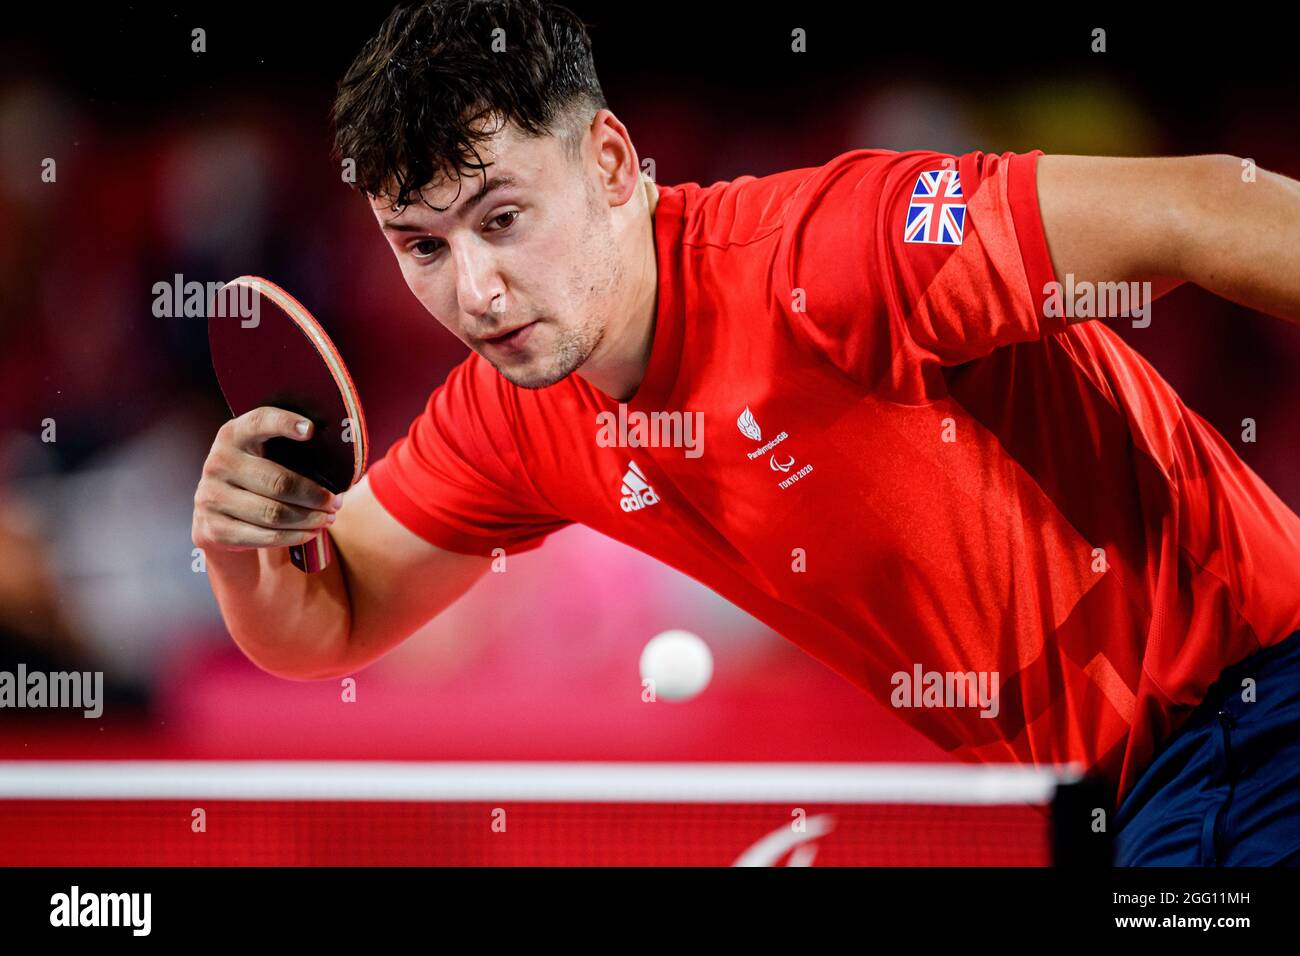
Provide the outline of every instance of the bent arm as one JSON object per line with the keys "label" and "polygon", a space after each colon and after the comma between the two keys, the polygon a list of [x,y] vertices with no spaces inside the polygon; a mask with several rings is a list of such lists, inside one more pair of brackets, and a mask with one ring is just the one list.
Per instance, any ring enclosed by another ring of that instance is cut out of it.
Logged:
{"label": "bent arm", "polygon": [[377,499],[365,477],[348,494],[331,534],[343,573],[351,611],[348,638],[339,673],[354,671],[382,656],[462,596],[491,566],[492,558],[446,551],[425,541],[396,520]]}
{"label": "bent arm", "polygon": [[323,680],[355,672],[384,654],[460,597],[490,566],[491,558],[463,555],[437,548],[406,529],[382,507],[364,479],[346,494],[345,503],[330,531],[337,559],[317,574],[303,574],[293,567],[284,548],[212,553],[208,557],[209,576],[230,633],[243,652],[262,669],[282,677],[301,680]]}

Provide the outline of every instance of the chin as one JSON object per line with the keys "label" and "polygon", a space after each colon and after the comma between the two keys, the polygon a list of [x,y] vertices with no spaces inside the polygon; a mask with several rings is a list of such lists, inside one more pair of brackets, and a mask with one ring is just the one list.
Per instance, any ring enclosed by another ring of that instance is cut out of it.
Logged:
{"label": "chin", "polygon": [[562,330],[554,336],[531,344],[537,349],[537,353],[520,356],[518,361],[508,364],[501,364],[484,355],[497,371],[508,381],[518,387],[533,390],[546,388],[563,380],[579,369],[590,356],[601,335],[588,336]]}
{"label": "chin", "polygon": [[532,390],[545,388],[555,384],[568,377],[575,369],[552,363],[541,363],[534,361],[517,366],[505,367],[492,363],[499,373],[515,386]]}

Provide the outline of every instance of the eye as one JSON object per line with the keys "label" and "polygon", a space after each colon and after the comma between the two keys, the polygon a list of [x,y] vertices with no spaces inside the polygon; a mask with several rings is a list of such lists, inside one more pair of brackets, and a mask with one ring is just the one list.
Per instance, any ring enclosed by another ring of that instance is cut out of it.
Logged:
{"label": "eye", "polygon": [[428,238],[416,241],[410,245],[409,250],[415,258],[429,258],[440,248],[437,244],[439,240]]}
{"label": "eye", "polygon": [[488,231],[501,231],[513,224],[520,214],[518,210],[507,210],[484,222],[488,225],[495,224],[500,227]]}

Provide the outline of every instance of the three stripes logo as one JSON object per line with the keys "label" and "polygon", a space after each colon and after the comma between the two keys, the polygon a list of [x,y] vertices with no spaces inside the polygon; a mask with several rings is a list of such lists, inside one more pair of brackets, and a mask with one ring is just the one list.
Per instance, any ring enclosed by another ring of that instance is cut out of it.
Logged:
{"label": "three stripes logo", "polygon": [[629,461],[628,469],[622,479],[620,507],[626,512],[638,511],[658,503],[660,499],[639,466],[634,461]]}

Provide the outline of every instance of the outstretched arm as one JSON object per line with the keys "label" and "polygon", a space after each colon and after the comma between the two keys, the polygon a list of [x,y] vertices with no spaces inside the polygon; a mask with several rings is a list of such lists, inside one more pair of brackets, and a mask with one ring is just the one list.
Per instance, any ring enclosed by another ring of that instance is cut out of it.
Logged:
{"label": "outstretched arm", "polygon": [[1227,155],[1157,158],[1122,158],[1045,155],[1038,160],[1038,197],[1044,230],[1056,274],[1062,282],[1069,273],[1077,282],[1152,282],[1152,299],[1187,281],[1252,309],[1300,323],[1300,182],[1255,167],[1252,181],[1243,160]]}

